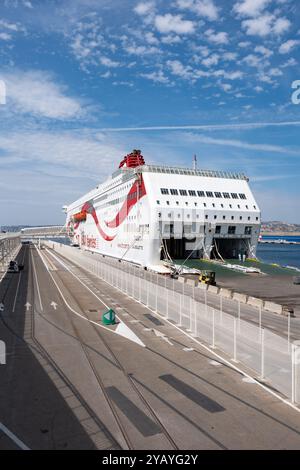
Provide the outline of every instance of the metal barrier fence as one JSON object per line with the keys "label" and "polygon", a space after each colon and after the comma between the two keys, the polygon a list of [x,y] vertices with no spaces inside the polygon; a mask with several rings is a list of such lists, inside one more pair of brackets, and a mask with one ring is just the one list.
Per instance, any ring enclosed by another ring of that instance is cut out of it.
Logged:
{"label": "metal barrier fence", "polygon": [[293,403],[300,404],[300,342],[289,343],[283,338],[267,329],[252,324],[240,318],[240,316],[235,317],[221,310],[209,306],[206,301],[200,302],[191,296],[178,292],[171,288],[160,285],[142,276],[139,268],[127,264],[125,270],[118,267],[116,262],[114,266],[89,257],[85,253],[68,246],[52,242],[45,243],[67,258],[139,302],[181,327],[187,330],[194,336],[210,346],[211,348],[223,351],[234,361],[245,365],[254,371],[260,380],[264,381],[290,399]]}

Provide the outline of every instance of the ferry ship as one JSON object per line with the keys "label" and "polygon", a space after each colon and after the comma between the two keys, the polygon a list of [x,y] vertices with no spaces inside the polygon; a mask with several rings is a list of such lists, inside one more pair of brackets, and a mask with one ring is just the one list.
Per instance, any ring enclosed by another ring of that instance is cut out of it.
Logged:
{"label": "ferry ship", "polygon": [[118,168],[108,180],[64,208],[67,217],[66,226],[72,244],[78,247],[156,270],[174,260],[189,258],[228,259],[255,257],[260,228],[260,211],[249,185],[249,179],[243,174],[221,171],[203,170],[197,169],[196,164],[191,168],[150,165],[146,164],[140,150],[135,150],[123,158]]}

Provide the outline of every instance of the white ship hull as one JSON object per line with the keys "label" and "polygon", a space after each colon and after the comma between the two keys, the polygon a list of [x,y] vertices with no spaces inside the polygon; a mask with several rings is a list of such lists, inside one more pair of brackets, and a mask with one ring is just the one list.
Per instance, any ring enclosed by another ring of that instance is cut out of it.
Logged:
{"label": "white ship hull", "polygon": [[184,258],[188,256],[209,258],[214,257],[238,258],[242,252],[249,256],[255,256],[260,226],[260,213],[249,186],[247,178],[241,175],[227,173],[152,166],[141,164],[134,167],[123,166],[107,181],[73,203],[66,207],[68,232],[72,243],[80,246],[81,248],[148,267],[163,264],[165,259]]}

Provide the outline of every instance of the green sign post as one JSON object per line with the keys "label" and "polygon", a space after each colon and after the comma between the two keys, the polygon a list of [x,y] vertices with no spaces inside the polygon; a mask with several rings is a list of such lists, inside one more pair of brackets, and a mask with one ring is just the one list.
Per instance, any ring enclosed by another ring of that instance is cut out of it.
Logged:
{"label": "green sign post", "polygon": [[105,325],[111,325],[115,324],[115,313],[113,309],[109,309],[109,310],[103,313],[102,318],[102,323]]}

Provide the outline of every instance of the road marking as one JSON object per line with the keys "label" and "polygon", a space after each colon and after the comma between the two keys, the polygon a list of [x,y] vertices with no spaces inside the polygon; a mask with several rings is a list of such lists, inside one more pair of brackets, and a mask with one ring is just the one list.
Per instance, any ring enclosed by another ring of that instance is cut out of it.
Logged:
{"label": "road marking", "polygon": [[194,351],[194,348],[185,347],[184,346],[183,351],[187,352],[191,352]]}
{"label": "road marking", "polygon": [[[39,285],[37,277],[37,275],[34,261],[32,252],[31,250],[31,255],[32,263],[33,267],[34,275],[36,282],[38,294],[40,306],[42,311],[43,311],[43,307],[41,297]],[[36,249],[37,251],[37,248]]]}
{"label": "road marking", "polygon": [[59,305],[53,301],[52,301],[50,305],[54,308],[55,311],[57,309],[57,305]]}
{"label": "road marking", "polygon": [[23,442],[4,425],[1,422],[0,424],[0,431],[1,431],[15,443],[20,449],[25,450],[30,450]]}
{"label": "road marking", "polygon": [[[14,300],[12,312],[16,311],[15,310],[16,303],[19,290],[20,283],[23,271],[20,271],[19,276],[16,292]],[[25,256],[27,248],[25,247],[23,255],[22,264],[23,266],[24,264]]]}
{"label": "road marking", "polygon": [[[110,332],[117,335],[125,336],[126,338],[131,340],[143,347],[145,347],[145,345],[127,326],[127,331],[125,328],[122,330],[121,328],[114,330],[107,327],[87,318],[74,310],[69,304],[65,298],[61,290],[50,271],[48,272],[52,280],[64,302],[71,312],[82,319],[97,326]],[[100,300],[102,304],[109,308],[98,296],[82,282],[80,281],[92,294]],[[124,322],[116,316],[120,323],[126,326]],[[67,268],[70,273],[76,278],[78,277],[75,275]],[[128,330],[131,331],[131,335],[128,334]],[[42,256],[40,252],[38,251],[39,256]],[[126,337],[124,333],[125,329],[126,331]]]}
{"label": "road marking", "polygon": [[26,307],[26,311],[28,311],[32,305],[27,301],[25,305],[24,306]]}

